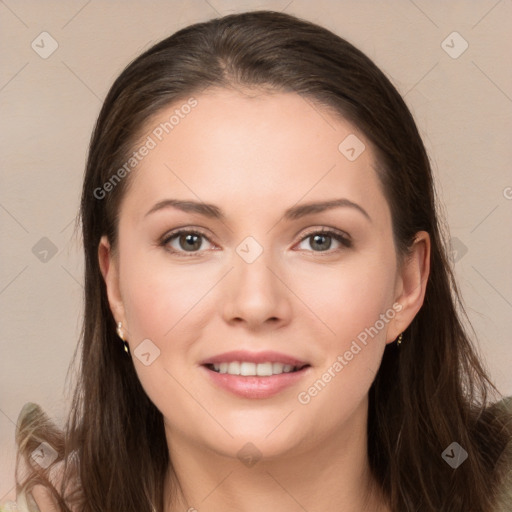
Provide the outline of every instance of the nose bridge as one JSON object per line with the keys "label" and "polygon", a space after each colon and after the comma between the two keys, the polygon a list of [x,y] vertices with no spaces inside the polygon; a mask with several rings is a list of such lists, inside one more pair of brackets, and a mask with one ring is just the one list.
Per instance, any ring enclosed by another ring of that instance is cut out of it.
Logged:
{"label": "nose bridge", "polygon": [[265,239],[260,242],[255,236],[249,235],[238,244],[233,255],[233,270],[229,281],[231,289],[227,295],[228,299],[225,305],[225,312],[227,319],[236,317],[245,320],[250,323],[259,323],[271,318],[283,319],[287,315],[289,297],[287,297],[286,288],[279,278],[279,264],[276,253],[268,245],[271,237],[262,235],[258,236]]}
{"label": "nose bridge", "polygon": [[269,270],[277,265],[276,259],[269,244],[270,237],[266,237],[262,240],[263,236],[261,234],[258,241],[254,235],[249,235],[240,242],[236,248],[236,252],[234,264],[235,268],[235,279],[237,282],[237,288],[253,294],[260,293],[268,294],[275,286],[275,274]]}

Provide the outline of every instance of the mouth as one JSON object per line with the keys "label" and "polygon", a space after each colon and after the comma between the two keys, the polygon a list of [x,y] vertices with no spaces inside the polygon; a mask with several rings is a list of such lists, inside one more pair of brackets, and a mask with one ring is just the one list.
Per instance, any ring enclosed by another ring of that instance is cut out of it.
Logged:
{"label": "mouth", "polygon": [[205,377],[214,387],[246,399],[261,399],[270,398],[298,385],[310,376],[313,370],[312,366],[305,360],[299,359],[295,356],[270,350],[256,352],[245,350],[235,350],[211,356],[199,363]]}

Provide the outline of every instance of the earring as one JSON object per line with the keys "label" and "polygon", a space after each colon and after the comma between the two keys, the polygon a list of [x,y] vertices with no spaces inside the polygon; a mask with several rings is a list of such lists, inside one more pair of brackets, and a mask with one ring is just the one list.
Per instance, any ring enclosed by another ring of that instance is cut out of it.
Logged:
{"label": "earring", "polygon": [[397,339],[397,345],[399,346],[402,342],[402,337],[403,333],[400,333],[400,334]]}
{"label": "earring", "polygon": [[129,347],[128,343],[125,340],[122,329],[122,322],[118,322],[117,329],[117,333],[123,342],[125,352],[128,354],[130,354]]}

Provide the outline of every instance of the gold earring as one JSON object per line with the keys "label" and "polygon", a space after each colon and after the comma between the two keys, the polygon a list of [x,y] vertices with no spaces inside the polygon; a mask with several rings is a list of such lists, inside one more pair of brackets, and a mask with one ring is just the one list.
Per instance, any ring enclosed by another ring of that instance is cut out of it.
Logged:
{"label": "gold earring", "polygon": [[122,326],[122,322],[118,322],[117,329],[117,333],[123,342],[125,352],[128,354],[130,354],[128,343],[126,341],[123,335]]}
{"label": "gold earring", "polygon": [[402,342],[402,337],[403,333],[400,333],[400,334],[397,339],[397,345],[399,346]]}

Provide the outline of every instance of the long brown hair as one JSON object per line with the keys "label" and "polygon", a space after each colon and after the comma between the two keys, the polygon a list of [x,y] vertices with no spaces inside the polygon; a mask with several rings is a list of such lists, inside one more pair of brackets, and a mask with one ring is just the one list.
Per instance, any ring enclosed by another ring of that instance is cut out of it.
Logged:
{"label": "long brown hair", "polygon": [[[150,48],[128,65],[109,90],[92,135],[83,185],[80,214],[85,255],[85,312],[80,343],[80,372],[65,432],[42,426],[36,440],[49,439],[66,465],[62,487],[54,492],[63,510],[143,512],[163,511],[164,476],[172,466],[165,438],[163,417],[142,389],[131,360],[123,352],[109,304],[98,260],[99,237],[106,234],[112,247],[116,248],[119,206],[131,179],[129,175],[118,181],[103,198],[98,192],[130,157],[149,119],[163,108],[196,95],[209,86],[226,87],[244,86],[297,93],[314,104],[326,107],[356,125],[371,143],[378,165],[378,175],[392,212],[394,242],[399,257],[406,256],[417,232],[424,229],[431,236],[431,269],[423,306],[404,333],[401,346],[388,345],[369,395],[368,449],[371,468],[393,511],[491,511],[502,474],[500,456],[512,434],[509,418],[490,405],[490,394],[497,394],[463,324],[469,325],[448,259],[445,228],[440,224],[430,163],[412,115],[394,86],[369,58],[344,39],[313,23],[277,12],[259,11],[231,15],[186,27]],[[459,468],[453,470],[440,455],[455,440],[470,454]],[[72,474],[79,473],[80,487],[75,507],[65,488]],[[67,462],[71,454],[77,455],[78,470]],[[44,427],[53,432],[50,438],[44,436]]]}

